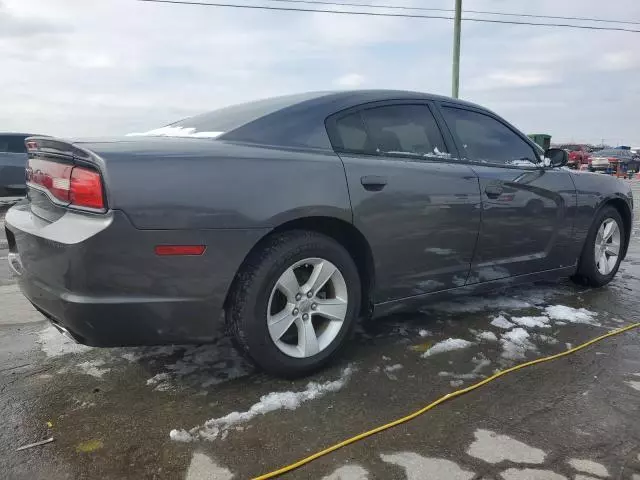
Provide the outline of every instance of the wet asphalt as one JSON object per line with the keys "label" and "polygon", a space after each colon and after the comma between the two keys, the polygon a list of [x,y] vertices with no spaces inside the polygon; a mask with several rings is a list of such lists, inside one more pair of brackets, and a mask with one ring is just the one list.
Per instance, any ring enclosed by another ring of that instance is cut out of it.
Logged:
{"label": "wet asphalt", "polygon": [[[412,314],[392,316],[361,326],[342,357],[332,367],[306,380],[282,381],[254,371],[222,335],[215,345],[142,348],[92,349],[76,346],[61,336],[22,299],[6,265],[7,247],[0,236],[0,479],[244,479],[274,470],[351,436],[412,412],[445,394],[479,381],[498,369],[559,352],[621,326],[640,321],[640,215],[636,209],[630,251],[615,280],[605,289],[589,289],[566,282],[534,285],[432,305]],[[640,328],[608,339],[568,357],[521,370],[439,406],[412,421],[346,447],[288,474],[285,478],[349,480],[378,479],[569,479],[608,478],[640,480]],[[467,340],[466,348],[423,356],[430,347],[449,338]],[[503,329],[490,324],[499,315],[514,323],[521,317],[534,317],[531,325]],[[173,429],[190,431],[188,443],[169,438]],[[17,447],[51,438],[51,443],[16,452]],[[513,332],[520,327],[526,340],[513,343]],[[631,181],[636,198],[640,198],[640,181]],[[216,420],[234,412],[246,412],[234,419]]]}

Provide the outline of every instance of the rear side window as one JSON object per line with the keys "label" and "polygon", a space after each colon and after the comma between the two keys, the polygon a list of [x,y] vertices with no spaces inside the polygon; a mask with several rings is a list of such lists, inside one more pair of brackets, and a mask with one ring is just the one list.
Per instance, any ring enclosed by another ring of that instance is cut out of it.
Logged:
{"label": "rear side window", "polygon": [[490,116],[480,113],[452,107],[443,107],[442,112],[449,127],[458,140],[462,148],[461,155],[466,159],[483,163],[489,163],[522,166],[532,165],[538,162],[538,158],[531,146],[507,126]]}
{"label": "rear side window", "polygon": [[442,135],[432,114],[428,107],[424,105],[393,105],[364,110],[363,115],[367,126],[376,152],[380,154],[407,154],[413,156],[438,156],[448,153]]}
{"label": "rear side window", "polygon": [[9,135],[0,137],[0,152],[17,153],[27,153],[26,147],[24,143],[25,136],[22,136]]}
{"label": "rear side window", "polygon": [[337,120],[335,126],[335,132],[333,136],[333,144],[334,148],[340,151],[344,151],[358,153],[373,153],[365,126],[359,111],[345,116]]}

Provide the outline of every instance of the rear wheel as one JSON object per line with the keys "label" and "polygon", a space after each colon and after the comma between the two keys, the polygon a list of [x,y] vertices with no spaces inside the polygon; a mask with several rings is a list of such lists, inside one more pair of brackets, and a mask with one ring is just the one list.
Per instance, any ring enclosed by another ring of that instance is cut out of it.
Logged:
{"label": "rear wheel", "polygon": [[574,279],[580,283],[597,287],[608,284],[613,278],[617,272],[620,264],[625,239],[624,224],[618,211],[613,207],[609,206],[604,208],[597,214],[587,237],[583,251],[579,261],[578,271]]}
{"label": "rear wheel", "polygon": [[314,232],[293,231],[271,236],[261,250],[251,255],[235,283],[226,314],[228,324],[240,348],[260,367],[273,374],[290,377],[308,374],[324,365],[334,357],[353,329],[359,308],[361,291],[357,267],[348,252],[333,239]]}

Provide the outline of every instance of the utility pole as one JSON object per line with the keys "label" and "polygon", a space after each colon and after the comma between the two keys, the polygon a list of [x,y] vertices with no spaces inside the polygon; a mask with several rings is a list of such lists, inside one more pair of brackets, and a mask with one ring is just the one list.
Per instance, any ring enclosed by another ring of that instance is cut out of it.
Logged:
{"label": "utility pole", "polygon": [[459,73],[460,51],[461,20],[462,0],[455,0],[454,36],[453,53],[452,85],[452,98],[459,98]]}

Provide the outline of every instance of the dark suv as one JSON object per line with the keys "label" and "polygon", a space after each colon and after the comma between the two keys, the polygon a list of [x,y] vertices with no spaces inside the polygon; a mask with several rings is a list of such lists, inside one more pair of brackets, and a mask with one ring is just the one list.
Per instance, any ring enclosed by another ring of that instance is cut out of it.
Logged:
{"label": "dark suv", "polygon": [[33,134],[21,133],[0,133],[0,204],[11,202],[15,199],[24,196],[26,192],[25,177],[25,170],[27,159],[27,152],[24,141],[28,137]]}

